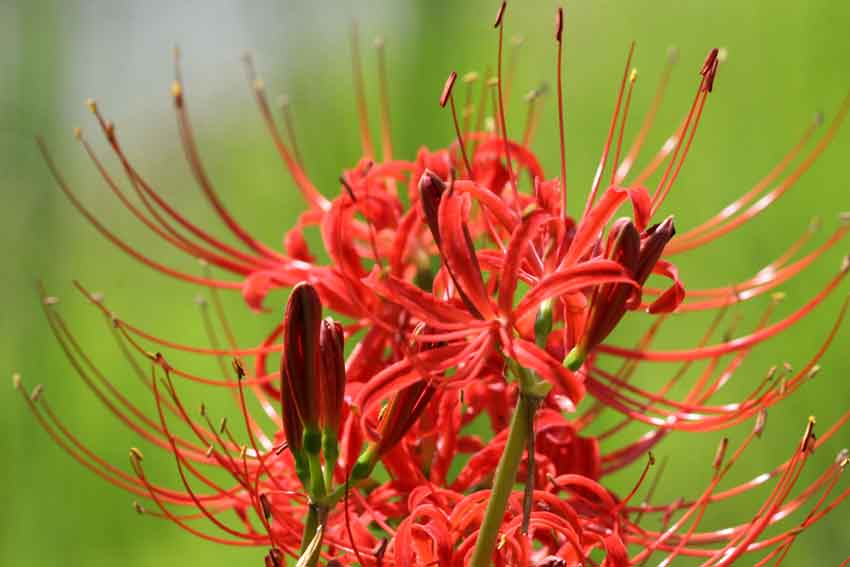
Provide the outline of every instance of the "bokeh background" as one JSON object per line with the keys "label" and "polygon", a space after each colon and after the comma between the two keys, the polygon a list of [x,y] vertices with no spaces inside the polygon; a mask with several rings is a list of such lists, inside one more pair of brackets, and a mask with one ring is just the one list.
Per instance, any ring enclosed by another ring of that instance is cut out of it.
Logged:
{"label": "bokeh background", "polygon": [[[157,456],[105,412],[75,376],[50,335],[35,294],[35,281],[43,280],[89,353],[148,411],[153,401],[134,384],[101,317],[71,288],[72,278],[106,294],[108,302],[121,316],[165,336],[203,345],[205,338],[193,299],[200,289],[169,280],[131,261],[92,230],[59,193],[35,147],[34,135],[42,134],[70,183],[110,226],[156,259],[198,274],[199,266],[149,237],[115,201],[70,133],[79,125],[104,157],[109,154],[83,101],[95,96],[138,167],[194,220],[224,234],[188,173],[178,143],[169,94],[172,44],[183,49],[187,98],[205,161],[222,195],[239,220],[274,247],[303,206],[265,134],[239,59],[250,47],[271,94],[288,93],[307,170],[325,193],[337,191],[336,177],[359,158],[359,144],[350,70],[348,27],[353,17],[359,20],[373,127],[377,124],[373,37],[386,38],[395,154],[411,158],[419,146],[442,147],[453,137],[448,115],[437,107],[438,94],[449,71],[482,71],[496,62],[495,0],[396,2],[299,2],[0,0],[0,231],[0,357],[3,373],[21,372],[28,387],[44,382],[46,396],[75,432],[107,458],[128,471],[127,449],[137,444],[146,451],[149,475],[167,484],[178,485],[172,461]],[[648,148],[657,148],[686,110],[697,83],[697,71],[709,47],[729,49],[691,153],[667,206],[683,230],[714,213],[764,176],[798,138],[818,110],[830,120],[850,87],[850,36],[845,32],[850,6],[839,0],[811,2],[642,0],[629,2],[575,0],[567,4],[566,59],[569,184],[581,196],[589,185],[603,142],[628,43],[636,39],[638,78],[629,133],[636,133],[671,44],[680,48],[680,59]],[[0,390],[0,564],[24,566],[260,565],[263,549],[233,550],[200,541],[169,524],[134,514],[131,496],[104,484],[53,445],[10,387]],[[725,285],[752,275],[806,229],[815,215],[822,218],[821,240],[838,225],[837,213],[850,208],[850,124],[795,188],[758,220],[701,251],[677,258],[687,285]],[[728,481],[747,479],[787,459],[798,442],[808,415],[816,414],[821,432],[850,407],[848,329],[844,329],[824,359],[820,376],[770,414],[765,436],[750,449]],[[732,400],[753,388],[770,365],[786,361],[800,367],[822,341],[849,287],[844,288],[792,331],[754,351],[720,398]],[[555,50],[551,35],[555,1],[513,2],[507,21],[507,35],[524,35],[514,86],[516,96],[553,79]],[[697,495],[708,480],[719,434],[673,435],[656,453],[670,460],[658,490],[658,500]],[[850,508],[847,504],[796,542],[786,565],[837,565],[850,554],[847,532]],[[842,245],[788,284],[780,316],[802,304],[838,269]],[[553,95],[548,97],[534,146],[549,172],[557,172],[557,125]],[[234,296],[226,303],[243,344],[256,343],[277,315],[252,316]],[[761,493],[710,511],[705,526],[734,525],[755,512]],[[692,345],[706,325],[705,317],[682,317],[660,346]],[[190,400],[206,400],[215,416],[238,416],[230,399],[182,385]],[[809,462],[807,479],[823,469],[850,439],[844,430]],[[762,298],[740,308],[742,331],[750,328],[769,300]],[[614,340],[629,344],[648,321],[636,313]],[[508,125],[517,133],[524,122],[525,105],[514,95]],[[613,488],[628,490],[640,470],[630,469],[610,480]],[[215,367],[189,360],[194,370],[215,372]],[[660,376],[640,375],[646,385],[660,385]],[[107,166],[120,178],[120,167],[110,158]]]}

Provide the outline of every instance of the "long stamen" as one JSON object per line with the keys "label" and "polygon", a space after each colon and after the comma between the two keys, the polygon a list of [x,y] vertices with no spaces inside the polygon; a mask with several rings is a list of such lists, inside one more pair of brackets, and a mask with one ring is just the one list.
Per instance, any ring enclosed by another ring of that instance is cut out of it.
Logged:
{"label": "long stamen", "polygon": [[288,96],[284,94],[277,97],[277,105],[280,111],[285,129],[296,162],[303,170],[304,164],[297,141],[291,109],[291,102]]}
{"label": "long stamen", "polygon": [[381,141],[383,156],[383,160],[386,162],[393,160],[393,150],[391,134],[390,106],[389,102],[388,85],[386,67],[386,63],[385,44],[383,38],[377,38],[374,43],[377,54],[378,64],[378,80],[379,102],[381,129]]}
{"label": "long stamen", "polygon": [[563,33],[564,21],[563,8],[559,6],[556,14],[555,37],[557,44],[557,69],[556,73],[559,132],[560,168],[560,180],[562,200],[562,208],[561,212],[563,220],[567,218],[567,195],[565,141],[564,116],[563,86],[562,69],[563,65],[562,61],[563,55]]}
{"label": "long stamen", "polygon": [[547,86],[544,84],[539,87],[532,90],[523,98],[528,105],[528,109],[526,119],[526,124],[522,139],[523,146],[529,146],[536,130],[539,120],[538,104],[547,90]]}
{"label": "long stamen", "polygon": [[636,44],[633,40],[630,46],[623,75],[619,89],[605,145],[600,160],[584,210],[583,216],[586,216],[593,204],[600,185],[604,169],[606,165],[616,129],[617,121],[622,103],[626,85],[629,75],[631,67],[631,62]]}
{"label": "long stamen", "polygon": [[117,247],[138,261],[156,270],[176,278],[193,283],[236,289],[241,288],[241,283],[217,280],[209,281],[168,267],[144,255],[116,235],[98,220],[90,210],[85,207],[67,183],[60,173],[42,138],[37,138],[36,140],[43,157],[56,183],[72,204],[90,223],[100,233]]}
{"label": "long stamen", "polygon": [[678,59],[678,50],[675,48],[670,48],[665,66],[658,83],[654,97],[650,108],[644,119],[643,123],[626,156],[617,169],[617,175],[615,179],[615,183],[620,183],[627,176],[639,154],[641,149],[652,126],[665,94],[673,68]]}
{"label": "long stamen", "polygon": [[356,102],[359,122],[361,141],[364,157],[371,158],[374,156],[374,151],[369,127],[368,112],[366,101],[361,59],[359,49],[359,29],[356,19],[351,26],[350,38],[352,61],[352,69]]}
{"label": "long stamen", "polygon": [[[725,58],[725,52],[721,52],[717,47],[709,52],[701,71],[702,78],[699,85],[696,96],[684,124],[675,149],[664,173],[652,197],[652,214],[654,214],[663,202],[670,190],[682,166],[693,141],[708,95],[712,90],[719,63]],[[685,144],[685,136],[690,126],[690,131]],[[684,150],[679,158],[679,153],[684,143]]]}
{"label": "long stamen", "polygon": [[457,73],[452,71],[446,81],[439,101],[442,108],[444,108],[448,100],[450,106],[453,123],[464,164],[469,178],[473,178],[473,170],[468,158],[463,137],[457,116],[455,103],[452,91],[455,82],[457,78]]}
{"label": "long stamen", "polygon": [[511,188],[514,200],[514,206],[519,211],[519,198],[517,185],[511,158],[510,147],[506,124],[504,106],[502,65],[503,39],[504,31],[503,20],[507,5],[507,1],[503,0],[498,11],[494,27],[499,30],[497,80],[497,84],[499,121],[504,145],[506,166],[508,170],[509,179],[508,182]]}
{"label": "long stamen", "polygon": [[637,70],[633,68],[630,74],[629,85],[620,126],[614,158],[612,162],[612,170],[611,185],[615,183],[619,169],[621,151],[624,133],[632,98],[635,83],[638,75]]}
{"label": "long stamen", "polygon": [[509,102],[518,62],[520,49],[526,39],[520,35],[516,35],[511,38],[511,46],[510,53],[508,57],[508,65],[507,76],[505,82],[505,101]]}
{"label": "long stamen", "polygon": [[[261,115],[274,144],[290,175],[304,197],[310,205],[322,210],[330,209],[330,203],[316,188],[309,179],[297,160],[289,150],[284,142],[272,113],[263,81],[259,79],[253,66],[253,61],[249,53],[243,58],[256,102],[259,108]],[[177,83],[181,93],[183,88]],[[182,93],[180,106],[182,109]]]}
{"label": "long stamen", "polygon": [[464,105],[461,113],[463,120],[463,131],[465,136],[469,134],[473,115],[475,111],[473,104],[474,86],[475,82],[479,80],[479,74],[474,72],[469,72],[464,75],[462,79],[463,82],[466,86],[466,92]]}

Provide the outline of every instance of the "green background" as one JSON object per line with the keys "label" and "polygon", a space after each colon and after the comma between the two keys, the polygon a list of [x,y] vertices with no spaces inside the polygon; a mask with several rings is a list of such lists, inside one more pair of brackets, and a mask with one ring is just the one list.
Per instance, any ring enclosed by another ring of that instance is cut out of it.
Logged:
{"label": "green background", "polygon": [[[239,58],[244,48],[252,48],[271,94],[289,93],[308,172],[327,195],[337,190],[336,177],[359,158],[359,145],[349,66],[347,24],[356,15],[361,25],[373,126],[377,124],[374,56],[368,45],[378,33],[387,40],[395,154],[411,158],[419,146],[440,147],[452,139],[451,122],[435,103],[448,72],[482,71],[495,63],[496,36],[491,28],[495,1],[315,3],[275,2],[140,2],[7,0],[0,2],[0,191],[1,258],[0,357],[4,373],[21,372],[28,387],[43,382],[51,403],[78,434],[111,461],[128,470],[127,449],[140,441],[114,421],[76,378],[50,335],[34,292],[39,277],[62,301],[60,309],[90,353],[148,411],[152,400],[134,386],[101,318],[71,289],[72,278],[107,294],[108,304],[122,316],[164,336],[198,344],[206,342],[192,297],[200,290],[170,280],[136,264],[97,235],[60,195],[35,149],[34,135],[43,134],[71,183],[110,226],[158,260],[197,274],[197,263],[152,240],[112,198],[70,133],[81,125],[102,155],[108,155],[82,100],[96,96],[138,167],[194,220],[224,235],[185,168],[170,110],[171,44],[183,47],[188,100],[205,161],[224,199],[248,229],[274,247],[302,206],[265,133],[245,82]],[[713,45],[729,49],[691,153],[665,210],[676,214],[679,229],[688,229],[748,189],[779,160],[819,109],[830,119],[850,87],[848,3],[839,1],[793,2],[574,1],[566,6],[566,97],[570,186],[582,201],[602,146],[628,43],[637,40],[636,66],[640,71],[629,132],[636,132],[671,44],[680,47],[680,60],[647,151],[658,147],[690,103],[703,57]],[[200,541],[169,524],[135,515],[130,496],[104,484],[54,447],[10,387],[0,392],[0,503],[0,565],[260,565],[263,550],[231,550]],[[837,213],[850,208],[848,159],[850,127],[845,127],[819,162],[775,207],[736,233],[699,251],[676,258],[688,286],[721,286],[752,275],[806,229],[813,215],[824,218],[819,240],[838,225]],[[770,414],[766,433],[739,463],[729,481],[747,479],[782,462],[793,451],[809,414],[817,414],[821,432],[850,406],[846,328],[823,360],[820,376]],[[787,360],[800,367],[822,341],[848,287],[843,289],[790,332],[754,351],[720,399],[738,399],[760,380],[767,366]],[[506,21],[507,33],[525,35],[515,85],[517,95],[554,77],[553,2],[513,2]],[[697,495],[710,477],[713,453],[720,434],[675,434],[656,452],[671,459],[659,487],[659,500]],[[836,565],[850,554],[847,532],[850,508],[846,505],[797,541],[786,565]],[[838,269],[842,246],[783,287],[789,296],[778,312],[785,315],[806,301]],[[550,176],[558,170],[554,97],[548,97],[534,147]],[[255,344],[277,315],[253,316],[232,296],[228,302],[242,344]],[[757,507],[757,498],[713,508],[703,525],[718,527],[745,521]],[[707,318],[681,317],[661,340],[661,346],[694,345]],[[850,437],[844,430],[810,460],[806,479],[823,469]],[[232,402],[220,395],[183,387],[190,399],[207,401],[215,415],[237,417]],[[146,449],[148,470],[155,479],[177,486],[174,463]],[[614,342],[630,344],[647,319],[636,313],[621,329]],[[518,134],[524,121],[524,106],[516,95],[509,111],[509,129]],[[762,298],[742,307],[745,330],[768,301]],[[628,490],[639,471],[633,467],[610,481],[621,492]],[[663,377],[644,371],[642,384],[658,387]],[[212,364],[194,364],[192,370],[215,372]],[[746,429],[732,433],[734,443]]]}

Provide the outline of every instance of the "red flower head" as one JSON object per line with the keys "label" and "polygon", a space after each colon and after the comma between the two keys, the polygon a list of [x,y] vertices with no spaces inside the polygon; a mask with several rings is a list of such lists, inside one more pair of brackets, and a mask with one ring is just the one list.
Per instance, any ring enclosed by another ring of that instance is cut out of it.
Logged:
{"label": "red flower head", "polygon": [[[847,461],[846,451],[803,489],[793,492],[812,451],[832,438],[850,414],[816,440],[812,418],[784,464],[747,482],[720,490],[721,483],[765,425],[765,413],[812,378],[846,311],[846,302],[818,350],[801,368],[775,367],[743,400],[732,403],[716,399],[753,348],[789,330],[839,287],[849,263],[790,316],[772,322],[776,295],[753,330],[716,337],[728,307],[770,294],[829,250],[850,230],[845,222],[815,251],[798,256],[803,239],[746,281],[720,288],[684,288],[672,258],[736,230],[782,196],[824,151],[850,107],[847,97],[825,135],[795,169],[788,169],[812,131],[762,182],[709,220],[678,235],[672,217],[659,214],[690,152],[723,56],[711,49],[697,76],[696,93],[684,119],[642,172],[632,173],[667,85],[672,58],[643,125],[630,146],[623,143],[635,79],[631,45],[599,164],[586,199],[574,218],[569,213],[562,80],[563,12],[558,9],[555,29],[561,174],[548,178],[530,146],[537,119],[539,92],[530,97],[529,121],[522,137],[511,137],[505,117],[509,86],[502,68],[506,3],[501,3],[495,23],[499,39],[497,75],[481,81],[480,104],[473,104],[478,75],[463,76],[468,94],[460,115],[454,98],[459,76],[452,71],[438,100],[450,112],[457,139],[444,149],[419,151],[410,161],[394,157],[387,108],[386,69],[379,49],[382,161],[373,149],[355,39],[355,86],[364,156],[341,174],[334,194],[321,194],[304,172],[292,131],[278,131],[262,84],[247,61],[254,94],[275,146],[308,206],[278,250],[257,240],[227,210],[207,173],[195,144],[179,69],[171,92],[187,159],[205,197],[239,244],[228,243],[189,221],[133,167],[110,124],[93,102],[91,108],[137,199],[115,184],[81,133],[78,137],[112,191],[155,236],[233,277],[196,276],[168,267],[126,243],[84,207],[44,150],[48,165],[73,205],[117,247],[156,270],[209,289],[216,320],[201,305],[212,346],[200,347],[159,338],[111,313],[100,298],[77,286],[108,318],[121,347],[156,401],[156,416],[147,416],[95,367],[46,294],[42,298],[50,327],[81,378],[123,423],[174,457],[183,490],[170,489],[149,479],[139,450],[131,451],[132,475],[107,463],[82,443],[53,413],[39,388],[24,400],[50,435],[79,462],[113,483],[153,502],[159,515],[198,536],[222,543],[265,547],[265,565],[283,566],[291,555],[302,565],[512,565],[621,567],[692,556],[707,566],[780,563],[799,534],[850,494],[832,492]],[[755,425],[739,445],[723,439],[707,486],[669,504],[634,499],[656,460],[651,452],[669,433],[725,430],[751,419]],[[251,311],[260,311],[274,288],[292,288],[284,318],[257,347],[239,345],[218,298],[220,288],[240,291]],[[204,406],[199,420],[183,406],[175,378],[231,390],[244,422],[241,436],[224,420],[216,428]],[[757,511],[721,530],[700,527],[708,507],[772,483],[773,488]],[[684,312],[716,312],[699,345],[673,350],[657,350],[654,339]],[[198,375],[166,362],[171,350],[254,362],[214,377]],[[648,314],[646,331],[632,348],[613,342],[612,333],[626,316],[636,322]],[[630,492],[613,491],[608,477],[638,461],[646,462]],[[303,230],[317,226],[328,262],[310,250]],[[632,378],[645,366],[664,379],[659,387]],[[793,527],[775,527],[811,502],[806,515]],[[225,487],[209,469],[228,472],[234,482]],[[180,438],[172,427],[179,420],[191,435]],[[151,376],[139,366],[138,354],[148,358]],[[644,425],[647,432],[630,436],[632,423]],[[219,345],[215,327],[223,328],[228,343]],[[234,511],[240,522],[226,521],[222,511]],[[325,308],[346,324],[321,317]],[[281,372],[268,368],[282,354]],[[606,411],[617,419],[597,420]]]}

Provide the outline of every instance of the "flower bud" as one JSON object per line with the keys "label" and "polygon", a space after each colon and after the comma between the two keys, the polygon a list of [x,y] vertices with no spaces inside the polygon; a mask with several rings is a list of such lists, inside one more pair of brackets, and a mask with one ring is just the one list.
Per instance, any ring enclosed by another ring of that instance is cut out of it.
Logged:
{"label": "flower bud", "polygon": [[637,308],[640,304],[641,295],[640,290],[647,280],[658,262],[665,247],[675,234],[672,216],[662,222],[649,228],[641,236],[631,219],[621,219],[612,226],[609,236],[605,256],[610,259],[619,262],[632,276],[634,284],[613,283],[599,286],[593,296],[591,309],[584,332],[579,342],[568,355],[564,365],[573,370],[577,370],[583,363],[587,355],[610,334],[622,318],[627,310]]}
{"label": "flower bud", "polygon": [[285,424],[289,424],[293,431],[287,431],[287,438],[292,447],[296,446],[295,438],[298,427],[293,422],[296,417],[303,429],[303,448],[311,453],[316,453],[320,450],[321,436],[319,430],[320,402],[320,384],[318,379],[319,353],[318,347],[322,308],[319,297],[314,287],[304,281],[294,287],[287,304],[284,322],[284,343],[281,375],[282,379],[282,402]]}
{"label": "flower bud", "polygon": [[321,425],[326,435],[335,437],[339,430],[346,380],[344,353],[344,335],[342,326],[331,318],[326,318],[321,323],[321,328],[319,338],[319,355],[321,386]]}

